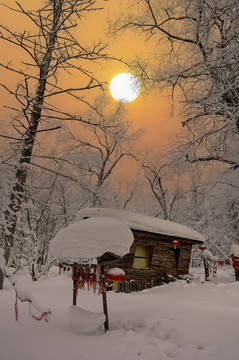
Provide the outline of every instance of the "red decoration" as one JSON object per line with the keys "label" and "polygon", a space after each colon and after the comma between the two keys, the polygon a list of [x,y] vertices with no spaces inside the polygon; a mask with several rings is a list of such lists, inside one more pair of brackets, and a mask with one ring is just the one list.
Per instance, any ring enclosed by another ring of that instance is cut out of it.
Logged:
{"label": "red decoration", "polygon": [[206,248],[206,246],[201,246],[198,248],[202,251],[204,251]]}
{"label": "red decoration", "polygon": [[100,285],[99,292],[97,293],[102,294],[104,292],[106,292],[106,280],[104,275],[101,276]]}
{"label": "red decoration", "polygon": [[48,314],[49,313],[41,313],[43,314],[39,317],[36,316],[32,314],[32,316],[35,320],[40,321],[41,321],[43,318],[45,322],[48,322],[49,321]]}
{"label": "red decoration", "polygon": [[107,274],[107,279],[111,280],[112,281],[124,281],[126,276],[125,274],[116,275],[108,273]]}
{"label": "red decoration", "polygon": [[72,269],[72,278],[74,282],[75,280],[75,290],[77,293],[78,289],[85,290],[85,286],[87,286],[88,291],[92,288],[94,292],[95,293],[98,286],[98,280],[97,276],[98,272],[96,271],[99,270],[95,267],[89,268],[91,269],[78,266],[73,266]]}
{"label": "red decoration", "polygon": [[176,240],[172,241],[171,244],[172,244],[174,249],[176,249],[179,244],[180,243]]}
{"label": "red decoration", "polygon": [[239,268],[239,257],[237,257],[232,254],[232,258],[233,268],[238,270]]}
{"label": "red decoration", "polygon": [[[28,301],[29,305],[29,312],[32,317],[33,318],[38,321],[41,321],[43,318],[45,322],[48,322],[50,318],[51,312],[46,312],[42,313],[40,317],[36,316],[33,313],[32,315],[31,306],[31,300],[27,299],[29,300],[25,300]],[[16,293],[15,310],[15,320],[18,321],[18,297]]]}

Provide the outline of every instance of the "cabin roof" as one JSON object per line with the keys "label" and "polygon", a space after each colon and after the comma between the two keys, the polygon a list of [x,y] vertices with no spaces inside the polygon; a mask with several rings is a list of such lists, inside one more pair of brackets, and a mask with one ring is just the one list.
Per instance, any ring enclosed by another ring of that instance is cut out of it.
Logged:
{"label": "cabin roof", "polygon": [[147,232],[181,238],[199,242],[204,242],[207,240],[200,233],[184,225],[180,224],[167,220],[160,219],[153,217],[129,211],[119,209],[105,208],[87,208],[85,209],[81,209],[77,214],[77,219],[81,219],[99,216],[115,218],[123,222],[129,226],[133,230],[139,230]]}
{"label": "cabin roof", "polygon": [[106,217],[90,217],[90,218],[76,222],[60,230],[52,240],[51,239],[50,248],[53,256],[63,263],[74,263],[85,264],[110,261],[129,253],[130,247],[134,240],[134,236],[128,225],[117,219]]}

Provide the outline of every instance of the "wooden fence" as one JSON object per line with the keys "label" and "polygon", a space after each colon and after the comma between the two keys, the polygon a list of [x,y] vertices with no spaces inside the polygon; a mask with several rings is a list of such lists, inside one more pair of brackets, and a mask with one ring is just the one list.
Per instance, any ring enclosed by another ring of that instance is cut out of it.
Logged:
{"label": "wooden fence", "polygon": [[141,291],[145,289],[151,288],[157,285],[155,281],[154,280],[146,281],[137,281],[131,280],[133,281],[123,281],[118,283],[118,292],[128,293]]}

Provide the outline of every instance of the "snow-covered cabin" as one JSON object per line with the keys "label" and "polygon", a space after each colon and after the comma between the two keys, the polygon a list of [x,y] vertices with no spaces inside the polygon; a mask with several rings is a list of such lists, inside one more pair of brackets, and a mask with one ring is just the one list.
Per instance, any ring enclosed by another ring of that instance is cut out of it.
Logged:
{"label": "snow-covered cabin", "polygon": [[[77,215],[78,220],[99,216],[100,217],[115,218],[127,224],[131,230],[134,236],[134,241],[130,248],[130,252],[122,257],[117,266],[123,269],[126,274],[126,282],[131,282],[135,279],[135,284],[140,283],[140,287],[144,288],[160,284],[162,280],[171,275],[175,277],[188,274],[191,255],[192,246],[196,244],[201,244],[205,242],[205,238],[198,232],[188,227],[168,220],[164,220],[128,211],[118,209],[102,208],[89,208],[80,210]],[[178,245],[176,249],[173,248],[172,241],[178,241]]]}

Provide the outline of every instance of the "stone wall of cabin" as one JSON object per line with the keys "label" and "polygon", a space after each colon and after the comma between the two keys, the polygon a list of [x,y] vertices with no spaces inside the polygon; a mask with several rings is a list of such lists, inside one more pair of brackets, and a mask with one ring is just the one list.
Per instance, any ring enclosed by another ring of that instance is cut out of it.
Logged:
{"label": "stone wall of cabin", "polygon": [[[195,243],[195,241],[186,240],[181,238],[159,235],[137,230],[132,230],[135,239],[130,249],[130,253],[124,256],[120,262],[117,265],[125,271],[126,275],[126,281],[134,280],[136,281],[149,282],[153,281],[154,285],[160,284],[163,278],[168,275],[177,276],[175,256],[171,242],[174,240],[179,240],[180,252],[178,270],[178,275],[183,275],[188,274],[192,247]],[[137,269],[133,268],[135,250],[137,245],[142,246],[146,246],[149,250],[149,268],[145,269]]]}

